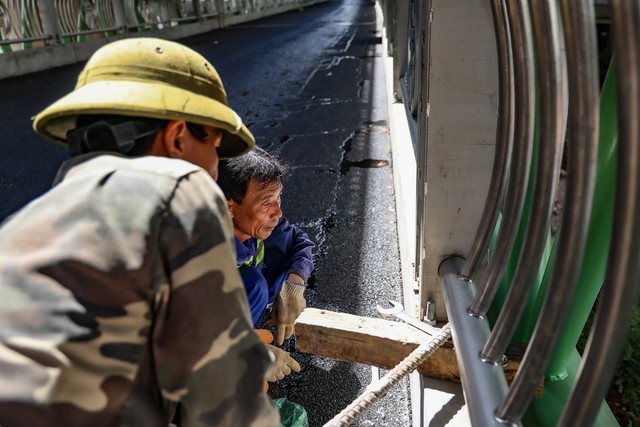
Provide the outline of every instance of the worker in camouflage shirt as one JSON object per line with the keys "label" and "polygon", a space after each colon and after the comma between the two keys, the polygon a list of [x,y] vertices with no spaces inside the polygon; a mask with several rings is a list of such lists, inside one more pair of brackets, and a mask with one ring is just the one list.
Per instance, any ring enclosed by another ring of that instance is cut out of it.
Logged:
{"label": "worker in camouflage shirt", "polygon": [[33,128],[48,139],[67,144],[72,158],[61,167],[53,188],[15,214],[0,229],[0,427],[79,426],[167,426],[179,403],[180,426],[279,426],[279,415],[262,387],[271,364],[268,351],[254,332],[244,288],[235,266],[234,236],[224,197],[216,184],[218,157],[238,156],[253,147],[254,138],[229,106],[219,75],[204,57],[177,43],[154,39],[138,38],[114,42],[98,50],[84,67],[75,90],[37,115]]}

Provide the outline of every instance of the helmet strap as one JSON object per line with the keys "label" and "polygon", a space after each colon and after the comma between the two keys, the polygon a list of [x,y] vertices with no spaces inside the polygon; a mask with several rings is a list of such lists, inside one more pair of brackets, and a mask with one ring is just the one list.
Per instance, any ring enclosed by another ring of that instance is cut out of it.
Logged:
{"label": "helmet strap", "polygon": [[105,121],[99,121],[84,127],[72,129],[67,132],[67,142],[69,147],[70,155],[74,156],[90,152],[107,151],[114,151],[123,154],[129,153],[134,147],[137,139],[156,133],[165,126],[161,124],[151,125],[148,123],[133,120],[127,122],[116,124],[111,124]]}

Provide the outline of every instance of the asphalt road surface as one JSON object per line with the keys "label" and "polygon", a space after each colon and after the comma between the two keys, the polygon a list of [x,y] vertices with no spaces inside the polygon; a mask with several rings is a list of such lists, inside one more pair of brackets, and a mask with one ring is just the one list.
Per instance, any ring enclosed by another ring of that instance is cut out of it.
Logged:
{"label": "asphalt road surface", "polygon": [[[376,19],[374,4],[367,0],[331,0],[312,7],[180,40],[208,58],[218,71],[226,87],[230,104],[240,115],[254,134],[259,145],[284,159],[291,167],[292,174],[285,186],[283,210],[290,221],[305,229],[317,244],[315,256],[316,268],[307,291],[308,306],[376,318],[375,306],[391,299],[402,300],[390,148],[382,62],[381,25]],[[0,81],[0,127],[2,131],[0,165],[0,221],[47,189],[59,165],[66,157],[65,150],[38,137],[31,129],[31,118],[49,104],[72,89],[83,64],[78,64]],[[297,352],[293,338],[285,344],[304,369],[271,386],[270,393],[274,398],[283,397],[300,404],[307,410],[310,427],[322,426],[360,394],[373,379],[370,366],[342,362]],[[407,379],[360,417],[353,426],[406,426],[411,424]]]}

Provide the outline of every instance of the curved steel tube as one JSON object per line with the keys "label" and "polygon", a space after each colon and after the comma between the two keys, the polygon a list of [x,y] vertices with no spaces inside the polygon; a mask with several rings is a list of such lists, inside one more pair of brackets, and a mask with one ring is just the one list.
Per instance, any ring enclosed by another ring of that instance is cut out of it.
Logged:
{"label": "curved steel tube", "polygon": [[538,154],[531,214],[526,228],[522,249],[506,300],[490,336],[481,353],[482,358],[493,363],[497,362],[504,353],[517,328],[519,322],[525,310],[527,301],[535,282],[546,243],[558,181],[564,140],[564,111],[565,101],[563,39],[559,14],[555,4],[538,0],[531,3],[532,8],[531,12],[538,57],[539,121]]}
{"label": "curved steel tube", "polygon": [[533,57],[533,44],[529,11],[526,6],[526,0],[508,0],[507,5],[513,50],[513,62],[515,86],[515,112],[513,153],[510,174],[504,198],[503,209],[503,219],[492,256],[485,272],[478,284],[479,292],[468,310],[470,314],[481,317],[485,315],[494,297],[503,275],[514,244],[523,208],[532,154],[534,123],[535,92],[533,72],[534,68]]}
{"label": "curved steel tube", "polygon": [[[569,122],[568,178],[567,182],[566,209],[562,219],[560,235],[557,242],[559,246],[550,284],[535,330],[524,357],[519,371],[502,405],[498,408],[497,417],[510,423],[519,421],[529,405],[550,360],[570,307],[581,267],[591,210],[596,165],[598,124],[598,91],[597,54],[592,6],[588,0],[581,0],[581,8],[576,8],[575,0],[563,0],[563,18],[566,28],[569,73],[572,77],[570,84],[571,104]],[[580,423],[572,419],[572,425],[589,425]]]}
{"label": "curved steel tube", "polygon": [[511,50],[510,45],[509,26],[506,16],[506,9],[505,0],[491,0],[492,13],[493,17],[498,57],[499,79],[499,109],[498,113],[496,142],[492,173],[484,209],[472,247],[460,274],[461,278],[468,280],[473,280],[479,266],[480,262],[490,243],[491,235],[495,228],[501,203],[508,179],[508,174],[513,145],[514,88]]}
{"label": "curved steel tube", "polygon": [[640,247],[640,4],[636,2],[613,0],[613,33],[618,84],[618,125],[619,131],[615,209],[611,243],[606,274],[600,302],[577,379],[566,407],[559,421],[559,426],[580,425],[593,425],[598,409],[608,389],[616,367],[617,360],[623,348],[627,331],[632,317],[640,283],[640,265],[637,260]]}

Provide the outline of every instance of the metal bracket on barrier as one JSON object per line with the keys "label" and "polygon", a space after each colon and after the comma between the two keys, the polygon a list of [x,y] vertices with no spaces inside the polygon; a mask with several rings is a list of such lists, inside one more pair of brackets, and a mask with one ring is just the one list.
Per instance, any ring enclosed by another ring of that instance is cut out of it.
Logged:
{"label": "metal bracket on barrier", "polygon": [[480,351],[490,334],[490,330],[487,319],[470,315],[467,311],[475,296],[475,285],[471,282],[460,280],[458,276],[464,262],[461,257],[452,257],[443,261],[439,268],[445,303],[452,331],[452,335],[459,363],[460,376],[471,421],[474,426],[487,426],[502,427],[506,425],[495,418],[495,412],[506,396],[508,389],[507,383],[501,366],[483,362],[480,358]]}

